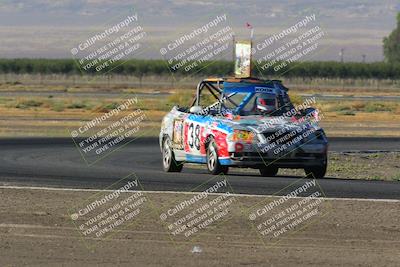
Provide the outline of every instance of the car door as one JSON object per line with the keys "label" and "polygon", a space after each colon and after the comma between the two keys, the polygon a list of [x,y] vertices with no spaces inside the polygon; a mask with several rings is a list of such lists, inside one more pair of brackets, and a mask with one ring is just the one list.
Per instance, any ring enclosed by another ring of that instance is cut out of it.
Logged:
{"label": "car door", "polygon": [[201,115],[191,114],[185,119],[184,126],[184,147],[187,161],[191,162],[202,163],[206,163],[206,154],[204,148],[204,143],[206,130],[211,120],[210,115]]}

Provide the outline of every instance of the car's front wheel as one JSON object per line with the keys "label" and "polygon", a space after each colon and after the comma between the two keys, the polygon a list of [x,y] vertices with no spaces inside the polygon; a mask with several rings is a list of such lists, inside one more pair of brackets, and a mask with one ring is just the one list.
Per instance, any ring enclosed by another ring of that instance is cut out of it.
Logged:
{"label": "car's front wheel", "polygon": [[321,165],[313,166],[304,168],[305,173],[307,177],[312,178],[321,179],[319,178],[324,178],[325,175],[327,170],[327,161],[326,157],[325,157]]}
{"label": "car's front wheel", "polygon": [[264,167],[259,169],[260,173],[261,176],[266,177],[271,177],[275,176],[278,172],[279,168],[272,166],[266,166],[268,167]]}
{"label": "car's front wheel", "polygon": [[183,167],[183,163],[181,162],[176,162],[174,154],[171,145],[171,141],[169,137],[166,137],[163,142],[162,150],[163,162],[163,167],[164,171],[169,172],[181,172],[181,171]]}
{"label": "car's front wheel", "polygon": [[213,139],[212,139],[208,145],[207,148],[207,152],[206,156],[207,164],[208,171],[212,174],[215,175],[222,173],[227,174],[229,169],[229,167],[228,166],[224,166],[220,164],[218,156],[218,150],[217,145]]}

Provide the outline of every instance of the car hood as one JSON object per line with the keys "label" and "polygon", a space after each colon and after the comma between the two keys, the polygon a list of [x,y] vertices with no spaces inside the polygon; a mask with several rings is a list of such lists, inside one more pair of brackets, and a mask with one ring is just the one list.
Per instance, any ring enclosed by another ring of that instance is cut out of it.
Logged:
{"label": "car hood", "polygon": [[[291,127],[295,128],[304,126],[305,124],[308,129],[311,126],[305,122],[301,123],[295,122],[294,118],[288,117],[283,117],[281,116],[277,117],[257,115],[253,116],[242,116],[239,118],[230,119],[226,118],[222,118],[221,121],[222,122],[233,129],[242,130],[248,130],[259,133],[265,132],[276,131],[285,127]],[[313,127],[317,127],[314,124]]]}

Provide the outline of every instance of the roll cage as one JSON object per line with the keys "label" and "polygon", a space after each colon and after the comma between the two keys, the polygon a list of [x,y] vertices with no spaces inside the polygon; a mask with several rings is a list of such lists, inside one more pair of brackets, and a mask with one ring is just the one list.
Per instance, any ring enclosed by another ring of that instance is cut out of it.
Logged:
{"label": "roll cage", "polygon": [[[263,80],[255,78],[237,79],[239,78],[210,78],[202,81],[197,85],[196,94],[191,103],[190,107],[197,106],[201,106],[201,97],[204,90],[208,91],[214,97],[216,102],[208,106],[203,109],[208,113],[212,110],[216,113],[221,113],[224,103],[224,101],[228,101],[235,106],[235,111],[238,112],[248,103],[252,96],[251,94],[240,103],[236,103],[231,97],[235,95],[240,92],[240,88],[242,88],[245,86],[256,86],[265,87],[265,86],[286,92],[288,92],[288,88],[283,86],[280,80]],[[224,86],[229,84],[229,91]]]}

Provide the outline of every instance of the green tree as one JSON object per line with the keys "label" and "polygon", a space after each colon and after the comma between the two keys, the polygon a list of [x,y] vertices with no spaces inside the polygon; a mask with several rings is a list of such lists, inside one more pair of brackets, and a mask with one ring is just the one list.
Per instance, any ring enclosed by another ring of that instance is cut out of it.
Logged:
{"label": "green tree", "polygon": [[398,13],[397,18],[397,25],[396,29],[393,30],[389,36],[384,38],[383,41],[384,51],[384,55],[386,60],[391,63],[396,62],[400,62],[400,13]]}

